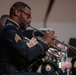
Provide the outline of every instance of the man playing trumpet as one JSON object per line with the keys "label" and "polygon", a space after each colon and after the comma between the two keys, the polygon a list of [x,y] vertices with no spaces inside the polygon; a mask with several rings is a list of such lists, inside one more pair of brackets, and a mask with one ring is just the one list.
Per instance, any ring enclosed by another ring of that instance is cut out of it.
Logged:
{"label": "man playing trumpet", "polygon": [[[42,39],[44,41],[38,41],[34,38],[33,38],[27,43],[22,40],[24,40],[24,36],[23,35],[22,30],[26,30],[24,29],[27,28],[31,21],[31,8],[26,4],[22,2],[18,2],[14,3],[10,9],[10,19],[7,20],[6,23],[2,29],[1,28],[0,35],[0,62],[1,64],[0,69],[1,69],[0,73],[3,75],[24,75],[29,74],[34,75],[39,74],[37,75],[41,74],[46,73],[42,71],[42,73],[34,73],[29,69],[28,68],[29,63],[35,58],[39,56],[44,54],[45,52],[46,51],[47,51],[49,47],[49,43],[51,43],[56,37],[55,35],[54,37],[53,31],[47,30]],[[54,65],[53,67],[50,63],[49,68],[51,69],[47,70],[48,69],[47,65],[45,65],[44,70],[47,71],[46,74],[50,74],[51,75],[53,72],[53,75],[63,75],[63,71],[68,68],[70,69],[71,68],[71,64],[69,62],[65,62],[59,70],[58,68],[55,72]],[[33,41],[31,45],[31,40],[34,40],[34,43]],[[54,69],[54,71],[50,71],[53,69]]]}

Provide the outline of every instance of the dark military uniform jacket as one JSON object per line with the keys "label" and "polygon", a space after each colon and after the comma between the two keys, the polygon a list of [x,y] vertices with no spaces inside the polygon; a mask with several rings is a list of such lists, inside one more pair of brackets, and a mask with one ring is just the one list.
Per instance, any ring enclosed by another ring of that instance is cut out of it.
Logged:
{"label": "dark military uniform jacket", "polygon": [[7,19],[5,26],[1,29],[0,34],[0,64],[2,65],[1,68],[2,66],[2,71],[9,73],[16,72],[23,72],[29,70],[27,68],[30,61],[37,57],[38,56],[44,53],[48,48],[48,47],[44,42],[40,41],[39,44],[38,44],[35,46],[31,48],[28,47],[26,43],[27,42],[22,41],[24,40],[23,34],[18,24],[13,21],[14,20],[9,19],[8,21]]}
{"label": "dark military uniform jacket", "polygon": [[74,56],[71,61],[72,65],[72,70],[71,68],[72,74],[72,75],[76,75],[76,56]]}

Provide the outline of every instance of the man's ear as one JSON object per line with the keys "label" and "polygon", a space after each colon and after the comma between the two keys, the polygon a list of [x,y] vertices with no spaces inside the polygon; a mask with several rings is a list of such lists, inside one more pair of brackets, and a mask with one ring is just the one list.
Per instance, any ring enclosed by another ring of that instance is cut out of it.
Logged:
{"label": "man's ear", "polygon": [[16,16],[19,16],[20,14],[20,12],[17,8],[14,12],[15,17]]}

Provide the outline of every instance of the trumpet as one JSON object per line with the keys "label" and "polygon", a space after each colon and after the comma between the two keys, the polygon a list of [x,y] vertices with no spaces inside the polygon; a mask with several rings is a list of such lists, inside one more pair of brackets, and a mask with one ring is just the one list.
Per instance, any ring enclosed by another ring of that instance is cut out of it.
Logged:
{"label": "trumpet", "polygon": [[[76,50],[76,48],[72,46],[66,44],[56,39],[54,39],[55,41],[61,44],[62,44],[62,48],[61,48],[56,45],[51,44],[49,45],[53,48],[50,48],[45,52],[46,56],[42,58],[42,61],[46,61],[47,59],[47,61],[51,60],[51,57],[53,61],[58,63],[59,65],[59,62],[64,61],[64,60],[66,56],[67,52],[69,49],[73,51]],[[39,39],[43,37],[41,37],[39,38],[34,35],[35,33],[35,31],[37,31],[43,35],[46,33],[42,31],[35,28],[30,25],[27,26],[30,27],[34,30],[34,31],[32,35],[37,39],[40,40],[42,39]],[[28,38],[24,38],[27,39],[29,42],[29,39]],[[36,63],[38,60],[38,58],[35,59],[37,59]],[[74,52],[75,54],[76,52],[76,51]],[[34,64],[34,66],[35,66],[35,65]],[[38,69],[38,66],[37,67]]]}
{"label": "trumpet", "polygon": [[[54,39],[55,41],[60,43],[66,47],[71,50],[76,50],[76,47],[69,45],[66,44],[56,39]],[[46,33],[42,31],[37,29],[30,25],[27,26],[30,27],[34,29],[34,30],[39,32],[43,35]],[[60,51],[61,49],[58,47],[54,45],[51,45],[52,47]],[[34,35],[34,34],[33,32],[33,36],[36,38]],[[37,39],[38,39],[38,38],[37,37]]]}
{"label": "trumpet", "polygon": [[[48,51],[46,52],[46,56],[48,56],[49,57],[50,56],[51,57],[51,56],[54,56],[57,61],[57,62],[61,61],[63,59],[64,59],[66,54],[67,54],[68,50],[72,50],[72,52],[74,52],[76,54],[76,47],[73,47],[74,46],[68,45],[56,39],[54,39],[56,43],[58,43],[54,45],[54,44],[50,44],[51,48],[48,49]],[[39,37],[39,36],[37,37],[37,36],[35,36],[35,33],[36,31],[43,35],[42,36],[46,33],[40,30],[39,30],[30,25],[27,26],[30,27],[34,30],[32,35],[33,35],[33,37],[35,37],[37,39],[42,41],[41,39],[42,39],[42,37]],[[60,43],[62,45],[62,48],[57,46],[57,44],[59,44]],[[53,48],[54,50],[53,52],[51,48]],[[48,53],[51,54],[48,56]],[[50,55],[52,55],[50,56]],[[56,50],[57,50],[57,51]]]}

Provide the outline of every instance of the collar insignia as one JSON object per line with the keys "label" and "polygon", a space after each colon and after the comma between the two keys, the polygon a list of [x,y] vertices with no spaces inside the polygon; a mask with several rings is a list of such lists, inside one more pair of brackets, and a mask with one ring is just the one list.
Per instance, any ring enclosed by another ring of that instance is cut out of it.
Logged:
{"label": "collar insignia", "polygon": [[76,62],[75,60],[73,67],[74,66],[75,69],[76,67]]}
{"label": "collar insignia", "polygon": [[20,39],[21,40],[20,36],[17,34],[15,34],[15,38],[14,38],[17,43]]}
{"label": "collar insignia", "polygon": [[45,68],[47,70],[45,71],[50,71],[51,69],[51,67],[48,63]]}

